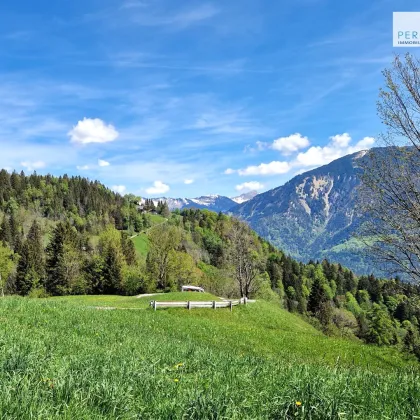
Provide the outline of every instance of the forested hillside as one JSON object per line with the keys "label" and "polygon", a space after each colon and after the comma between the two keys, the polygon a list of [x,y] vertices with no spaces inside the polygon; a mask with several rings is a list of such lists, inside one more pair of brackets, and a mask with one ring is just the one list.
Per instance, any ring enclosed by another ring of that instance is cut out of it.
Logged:
{"label": "forested hillside", "polygon": [[[11,174],[1,170],[0,195],[1,199],[0,262],[1,285],[4,293],[37,296],[80,294],[119,294],[132,295],[146,292],[179,290],[181,284],[190,283],[199,285],[218,296],[231,297],[246,296],[275,302],[292,312],[299,313],[318,328],[331,335],[339,335],[381,345],[395,345],[419,355],[420,291],[418,287],[396,280],[381,280],[372,275],[357,277],[353,272],[338,264],[332,264],[325,260],[321,262],[299,263],[260,237],[244,223],[223,214],[202,210],[186,210],[170,213],[162,203],[152,211],[163,215],[152,215],[137,207],[135,197],[121,196],[112,192],[99,183],[77,178]],[[133,240],[143,239],[141,252],[136,252]]]}

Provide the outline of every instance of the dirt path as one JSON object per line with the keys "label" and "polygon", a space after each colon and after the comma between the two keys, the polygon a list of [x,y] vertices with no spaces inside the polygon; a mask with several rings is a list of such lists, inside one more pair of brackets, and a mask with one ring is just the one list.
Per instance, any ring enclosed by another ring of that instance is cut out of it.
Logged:
{"label": "dirt path", "polygon": [[141,294],[134,297],[139,298],[154,296],[160,293],[150,293],[148,294]]}

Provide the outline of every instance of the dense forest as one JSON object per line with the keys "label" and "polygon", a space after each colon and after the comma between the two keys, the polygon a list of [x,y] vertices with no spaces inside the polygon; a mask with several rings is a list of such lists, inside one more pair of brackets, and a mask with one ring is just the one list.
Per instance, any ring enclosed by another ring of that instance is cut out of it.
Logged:
{"label": "dense forest", "polygon": [[[129,195],[122,197],[97,182],[78,177],[60,177],[18,174],[1,170],[0,175],[0,286],[3,294],[17,294],[33,297],[73,294],[122,294],[131,295],[159,290],[165,291],[176,290],[184,283],[196,284],[219,296],[231,297],[248,296],[277,302],[289,311],[298,313],[327,334],[338,335],[379,345],[395,345],[420,357],[419,323],[420,319],[420,287],[396,279],[386,280],[370,276],[357,276],[345,267],[325,261],[310,261],[306,264],[297,262],[258,236],[244,223],[228,216],[204,210],[186,210],[171,213],[163,201],[156,206],[148,199],[144,206],[138,206],[139,197]],[[136,251],[132,239],[138,232],[147,237],[147,251],[143,256]],[[158,224],[152,221],[151,213],[160,215]]]}

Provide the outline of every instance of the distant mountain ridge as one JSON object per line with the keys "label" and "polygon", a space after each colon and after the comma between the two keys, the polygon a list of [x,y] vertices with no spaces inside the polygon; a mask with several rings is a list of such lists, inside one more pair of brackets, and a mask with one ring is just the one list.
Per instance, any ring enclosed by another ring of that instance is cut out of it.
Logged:
{"label": "distant mountain ridge", "polygon": [[326,258],[333,262],[338,262],[360,273],[377,272],[369,256],[363,253],[363,244],[354,236],[364,219],[358,204],[361,169],[360,163],[366,151],[345,156],[321,167],[296,176],[284,185],[258,195],[252,199],[231,209],[233,214],[248,222],[257,233],[292,256],[302,261]]}
{"label": "distant mountain ridge", "polygon": [[257,195],[257,191],[252,191],[236,197],[231,198],[219,195],[206,195],[195,198],[173,198],[167,197],[151,198],[155,205],[160,201],[166,202],[170,210],[180,209],[180,210],[189,208],[206,209],[217,212],[227,212],[238,204],[243,203],[251,199]]}

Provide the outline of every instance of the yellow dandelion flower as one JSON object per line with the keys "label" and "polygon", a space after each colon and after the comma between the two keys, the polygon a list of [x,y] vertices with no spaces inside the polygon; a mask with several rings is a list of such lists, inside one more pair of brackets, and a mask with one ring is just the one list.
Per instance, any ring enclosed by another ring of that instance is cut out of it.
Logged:
{"label": "yellow dandelion flower", "polygon": [[302,404],[303,403],[299,401],[295,401],[297,402],[295,403],[297,407],[300,407]]}
{"label": "yellow dandelion flower", "polygon": [[175,377],[174,382],[178,383],[176,382],[179,382],[179,380],[180,379],[176,378]]}

